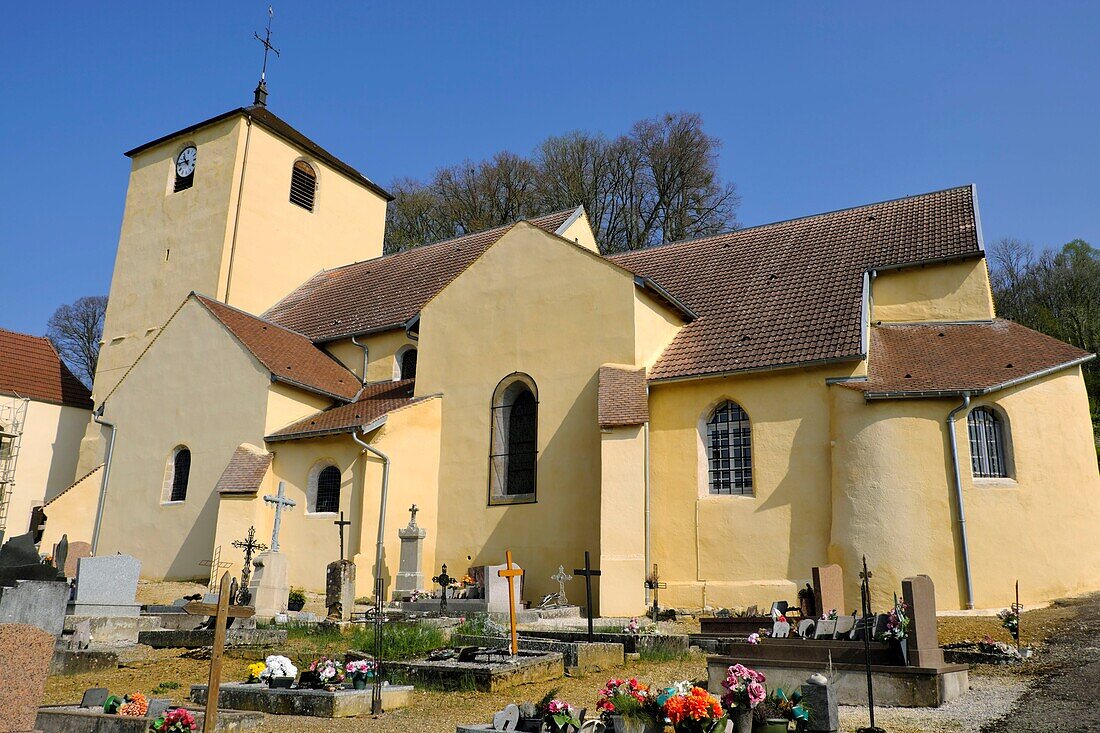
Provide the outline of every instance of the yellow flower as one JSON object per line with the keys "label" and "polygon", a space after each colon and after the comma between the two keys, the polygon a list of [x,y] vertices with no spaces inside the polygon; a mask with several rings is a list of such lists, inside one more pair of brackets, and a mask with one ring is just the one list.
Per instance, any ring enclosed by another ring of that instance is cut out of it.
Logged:
{"label": "yellow flower", "polygon": [[250,679],[259,679],[260,674],[266,669],[265,663],[259,662],[248,665],[247,671]]}

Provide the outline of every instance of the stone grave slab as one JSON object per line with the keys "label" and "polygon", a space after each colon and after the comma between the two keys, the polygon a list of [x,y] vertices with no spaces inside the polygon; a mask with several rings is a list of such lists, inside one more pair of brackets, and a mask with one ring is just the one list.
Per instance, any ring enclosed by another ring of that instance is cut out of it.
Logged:
{"label": "stone grave slab", "polygon": [[825,615],[834,610],[842,614],[845,609],[845,604],[843,584],[843,571],[840,565],[834,564],[812,567],[813,586],[817,615]]}
{"label": "stone grave slab", "polygon": [[0,623],[15,623],[35,626],[57,637],[61,636],[64,625],[66,608],[69,596],[69,584],[63,581],[25,580],[15,580],[13,585],[0,586]]}
{"label": "stone grave slab", "polygon": [[68,613],[75,616],[126,617],[139,615],[140,607],[135,600],[141,564],[136,558],[126,555],[106,555],[94,557],[85,557],[78,560],[76,587],[73,600],[69,605]]}
{"label": "stone grave slab", "polygon": [[[252,711],[276,715],[294,715],[327,718],[338,718],[371,715],[373,689],[357,690],[348,687],[334,691],[298,689],[273,689],[261,684],[233,683],[222,683],[219,688],[218,707],[222,709]],[[413,687],[406,685],[393,685],[383,684],[382,699],[383,708],[388,711],[406,707],[409,703]],[[190,701],[204,705],[206,701],[207,685],[192,685],[190,693]]]}
{"label": "stone grave slab", "polygon": [[257,617],[261,619],[268,619],[287,610],[289,590],[289,558],[285,554],[269,550],[256,556],[253,561],[253,570],[248,588]]}
{"label": "stone grave slab", "polygon": [[56,640],[55,636],[37,627],[25,624],[0,624],[0,680],[0,731],[34,731],[37,711],[44,695],[48,668]]}
{"label": "stone grave slab", "polygon": [[[167,629],[153,629],[139,632],[137,642],[155,648],[178,648],[191,649],[213,646],[214,629],[171,630]],[[226,630],[225,643],[226,647],[275,647],[286,644],[288,633],[286,629],[239,629],[231,627]]]}
{"label": "stone grave slab", "polygon": [[474,689],[484,692],[496,692],[523,684],[544,682],[559,679],[564,675],[564,659],[562,653],[552,652],[520,651],[515,657],[511,657],[507,650],[480,650],[472,662],[460,662],[453,658],[434,661],[422,660],[415,661],[385,662],[386,669],[399,672],[418,686],[447,690],[463,690]]}
{"label": "stone grave slab", "polygon": [[[589,643],[585,641],[571,642],[526,637],[521,631],[518,641],[520,650],[557,652],[563,655],[565,667],[572,674],[576,673],[585,674],[604,671],[623,664],[625,659],[624,649],[622,643],[598,642]],[[507,649],[510,640],[500,637],[476,636],[460,634],[453,634],[450,643],[455,646],[470,645],[480,648]]]}
{"label": "stone grave slab", "polygon": [[79,650],[55,649],[49,665],[49,674],[55,676],[80,674],[113,670],[118,667],[118,654],[112,651],[98,650]]}
{"label": "stone grave slab", "polygon": [[[42,707],[38,709],[35,729],[44,733],[73,733],[89,731],[96,733],[147,733],[151,723],[155,720],[154,716],[133,717],[103,714],[101,706],[99,710],[70,705]],[[215,728],[216,733],[243,733],[260,728],[264,719],[262,713],[230,710],[219,710]],[[203,731],[204,711],[184,705],[196,717],[196,732]],[[170,705],[169,710],[182,706]],[[150,702],[151,709],[155,701]]]}

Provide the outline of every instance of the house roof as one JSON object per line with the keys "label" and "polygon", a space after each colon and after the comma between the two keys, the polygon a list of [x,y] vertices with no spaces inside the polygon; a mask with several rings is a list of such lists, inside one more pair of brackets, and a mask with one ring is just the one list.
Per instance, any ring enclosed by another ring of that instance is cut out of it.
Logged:
{"label": "house roof", "polygon": [[69,370],[47,338],[0,329],[0,393],[71,407],[91,409],[93,405],[90,392]]}
{"label": "house roof", "polygon": [[242,443],[235,450],[215,486],[215,491],[220,494],[253,494],[258,491],[273,459],[273,454],[251,444]]}
{"label": "house roof", "polygon": [[864,392],[868,399],[888,397],[955,395],[990,392],[1089,360],[1095,356],[1075,347],[1010,321],[998,319],[988,323],[893,324],[876,326],[871,329],[868,380],[840,382],[842,386]]}
{"label": "house roof", "polygon": [[265,437],[268,442],[321,437],[328,435],[351,432],[371,423],[395,410],[428,398],[413,399],[414,379],[378,383],[365,386],[355,402],[330,408],[287,426]]}
{"label": "house roof", "polygon": [[604,365],[599,368],[598,385],[598,424],[602,427],[631,426],[649,422],[648,397],[646,386],[646,371],[644,367],[639,368],[611,365]]}
{"label": "house roof", "polygon": [[966,186],[847,209],[613,256],[609,260],[639,275],[652,278],[692,310],[698,318],[684,326],[649,371],[650,380],[676,379],[862,357],[863,348],[863,274],[869,269],[956,258],[983,256],[979,221],[973,186]]}
{"label": "house roof", "polygon": [[[422,307],[468,267],[512,227],[507,225],[320,272],[266,311],[263,317],[301,333],[318,342],[402,326],[418,314]],[[528,220],[534,226],[555,233],[575,214],[575,208]]]}
{"label": "house roof", "polygon": [[354,168],[338,158],[301,133],[262,105],[254,105],[234,109],[148,142],[126,152],[125,156],[132,157],[145,150],[177,137],[239,115],[249,118],[271,132],[303,150],[358,183],[370,189],[388,201],[392,201],[394,197]]}
{"label": "house roof", "polygon": [[230,331],[243,346],[270,371],[273,379],[348,402],[353,400],[361,387],[358,377],[316,346],[306,337],[289,329],[193,292],[193,297]]}

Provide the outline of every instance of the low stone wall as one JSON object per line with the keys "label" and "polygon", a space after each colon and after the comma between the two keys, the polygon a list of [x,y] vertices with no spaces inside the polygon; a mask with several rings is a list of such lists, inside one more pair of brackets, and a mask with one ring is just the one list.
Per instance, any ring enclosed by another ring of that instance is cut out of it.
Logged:
{"label": "low stone wall", "polygon": [[[154,719],[146,717],[135,717],[104,714],[100,711],[72,706],[40,707],[34,728],[42,733],[145,733]],[[260,713],[220,710],[215,729],[219,733],[244,733],[258,728],[263,723],[263,717]],[[202,730],[204,718],[202,710],[190,709],[196,718],[198,732]]]}
{"label": "low stone wall", "polygon": [[132,645],[137,643],[141,632],[158,628],[160,624],[160,618],[155,616],[79,616],[67,615],[64,619],[64,631],[69,632],[73,631],[78,623],[85,620],[90,621],[90,632],[93,644],[98,645]]}
{"label": "low stone wall", "polygon": [[[369,686],[366,690],[343,689],[335,691],[300,689],[272,689],[262,684],[225,683],[219,686],[218,707],[224,709],[253,711],[276,715],[290,715],[329,718],[353,717],[371,714],[373,691]],[[382,708],[387,711],[407,707],[413,687],[404,685],[384,685],[382,689]],[[208,689],[207,685],[193,685],[190,692],[191,702],[205,705]]]}
{"label": "low stone wall", "polygon": [[[138,636],[138,642],[155,648],[181,648],[192,649],[213,646],[214,629],[174,630],[155,629],[141,632]],[[231,628],[226,631],[226,646],[274,647],[287,643],[287,631],[283,629],[239,629]]]}
{"label": "low stone wall", "polygon": [[115,652],[84,650],[78,651],[74,650],[56,649],[51,659],[48,674],[57,676],[78,674],[116,669],[118,665],[118,656]]}
{"label": "low stone wall", "polygon": [[[603,671],[612,667],[622,665],[625,659],[624,650],[622,643],[600,642],[567,642],[549,639],[531,638],[521,635],[519,639],[519,649],[527,651],[547,651],[561,653],[564,659],[564,665],[571,672],[585,673]],[[478,646],[492,648],[508,648],[510,640],[502,638],[454,634],[450,643],[454,646]]]}
{"label": "low stone wall", "polygon": [[[688,635],[668,635],[660,634],[635,636],[621,633],[596,633],[592,636],[594,642],[621,644],[626,653],[636,653],[646,650],[658,650],[672,654],[686,654],[689,646]],[[526,638],[543,638],[572,643],[588,642],[587,630],[557,629],[525,629],[520,632]]]}

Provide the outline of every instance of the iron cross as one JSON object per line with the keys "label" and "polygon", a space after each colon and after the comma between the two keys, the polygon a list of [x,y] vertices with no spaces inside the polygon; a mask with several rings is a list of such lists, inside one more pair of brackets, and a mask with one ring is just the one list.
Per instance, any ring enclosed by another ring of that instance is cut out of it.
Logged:
{"label": "iron cross", "polygon": [[255,542],[255,530],[254,526],[250,526],[244,540],[235,540],[230,544],[234,547],[244,551],[244,564],[241,577],[241,588],[247,588],[249,584],[253,554],[259,552],[264,552],[268,547],[262,543]]}
{"label": "iron cross", "polygon": [[417,527],[416,522],[416,514],[418,513],[419,509],[415,503],[410,507],[409,511],[411,515],[408,527]]}
{"label": "iron cross", "polygon": [[265,37],[260,37],[258,33],[254,33],[255,39],[261,42],[265,49],[262,69],[261,74],[261,84],[265,82],[266,68],[268,57],[269,52],[274,52],[276,56],[280,55],[280,51],[270,43],[271,33],[271,25],[273,17],[273,7],[269,5],[268,12],[269,17],[266,30]]}
{"label": "iron cross", "polygon": [[345,544],[344,535],[345,527],[350,526],[351,522],[350,520],[344,520],[344,511],[340,511],[339,519],[332,522],[339,528],[340,538],[340,559],[342,562],[345,558]]}
{"label": "iron cross", "polygon": [[645,588],[653,591],[652,602],[652,613],[654,622],[659,621],[659,590],[667,587],[667,584],[659,580],[658,565],[654,563],[652,569],[651,575],[645,579]]}
{"label": "iron cross", "polygon": [[279,552],[279,545],[278,538],[281,526],[282,511],[284,507],[289,508],[296,506],[296,502],[285,497],[285,482],[280,481],[278,485],[278,490],[276,496],[266,495],[263,497],[265,502],[275,505],[275,516],[270,551],[275,552]]}
{"label": "iron cross", "polygon": [[447,591],[454,583],[455,579],[450,576],[447,571],[447,564],[443,563],[440,575],[432,577],[432,582],[441,585],[442,589],[441,593],[440,612],[441,614],[446,611],[448,607],[447,602]]}
{"label": "iron cross", "polygon": [[587,640],[589,643],[593,643],[593,603],[591,583],[592,577],[597,577],[601,575],[601,571],[591,568],[590,561],[590,553],[586,549],[585,554],[585,567],[582,569],[574,569],[573,574],[585,577],[586,596],[587,602],[588,635]]}

